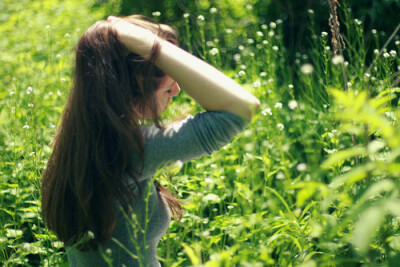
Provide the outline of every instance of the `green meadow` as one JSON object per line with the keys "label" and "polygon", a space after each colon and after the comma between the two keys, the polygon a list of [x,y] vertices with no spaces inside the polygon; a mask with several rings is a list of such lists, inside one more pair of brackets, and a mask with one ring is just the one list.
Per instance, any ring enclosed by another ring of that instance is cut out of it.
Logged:
{"label": "green meadow", "polygon": [[[308,10],[307,29],[309,49],[296,52],[293,59],[287,58],[283,35],[283,20],[272,20],[261,23],[251,20],[242,28],[236,24],[220,26],[214,20],[223,10],[212,8],[201,15],[184,14],[178,23],[182,47],[206,60],[240,83],[260,99],[261,108],[248,127],[229,144],[216,153],[182,165],[177,164],[158,173],[156,178],[183,200],[185,212],[181,221],[173,221],[157,249],[162,266],[396,266],[400,261],[400,88],[400,41],[396,32],[381,33],[380,28],[367,33],[361,21],[343,3],[340,9],[340,27],[344,42],[342,57],[331,43],[331,30],[321,32],[315,25],[316,12]],[[74,46],[83,32],[94,22],[116,12],[117,1],[103,1],[102,5],[89,0],[64,0],[21,1],[1,0],[0,6],[0,178],[0,262],[5,266],[68,266],[64,245],[43,224],[40,212],[40,179],[52,149],[51,145],[71,84]],[[183,90],[173,101],[164,117],[165,124],[178,116],[201,111]],[[242,15],[251,17],[252,8],[249,4]],[[153,19],[159,21],[159,14],[154,12]]]}

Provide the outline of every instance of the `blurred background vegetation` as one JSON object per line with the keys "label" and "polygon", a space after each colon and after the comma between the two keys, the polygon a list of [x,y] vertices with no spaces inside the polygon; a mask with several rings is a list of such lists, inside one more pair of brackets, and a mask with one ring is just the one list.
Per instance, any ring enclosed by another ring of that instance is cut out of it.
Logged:
{"label": "blurred background vegetation", "polygon": [[[329,32],[328,22],[329,18],[329,5],[328,0],[306,0],[302,1],[294,0],[237,0],[233,1],[227,0],[149,0],[145,1],[131,0],[104,0],[99,2],[107,1],[114,4],[114,12],[120,15],[126,15],[140,13],[151,17],[156,12],[160,12],[159,21],[173,24],[179,29],[184,30],[183,14],[189,13],[194,26],[197,15],[202,15],[209,19],[215,20],[217,26],[223,30],[225,27],[234,28],[238,31],[245,31],[255,23],[260,25],[269,23],[279,19],[283,21],[284,42],[288,50],[288,57],[294,59],[294,53],[299,51],[303,52],[309,47],[310,27],[308,10],[313,9],[315,16],[315,32]],[[351,8],[353,17],[364,22],[364,32],[370,33],[372,29],[379,29],[381,41],[385,41],[394,30],[399,22],[400,6],[400,0],[346,0],[340,2],[339,17],[344,18],[343,9]],[[218,10],[218,15],[212,17],[209,10],[214,7]],[[370,34],[366,34],[366,39],[370,39]],[[194,29],[193,33],[200,32]]]}
{"label": "blurred background vegetation", "polygon": [[[156,0],[138,1],[116,0],[0,0],[0,72],[0,263],[6,266],[68,266],[64,245],[43,224],[40,213],[40,179],[51,151],[51,143],[71,86],[73,70],[73,53],[77,40],[91,24],[110,15],[144,14],[157,21],[174,25],[180,32],[181,46],[222,70],[261,99],[261,110],[246,130],[230,144],[213,155],[186,164],[174,177],[168,188],[173,189],[187,203],[181,223],[173,221],[158,249],[158,256],[164,266],[397,266],[400,261],[400,88],[400,42],[398,33],[390,38],[399,23],[399,0],[341,0],[338,12],[342,35],[346,44],[343,58],[334,57],[330,40],[328,1],[272,0],[197,0]],[[200,109],[182,90],[165,113],[167,120]],[[386,50],[381,48],[389,40]]]}

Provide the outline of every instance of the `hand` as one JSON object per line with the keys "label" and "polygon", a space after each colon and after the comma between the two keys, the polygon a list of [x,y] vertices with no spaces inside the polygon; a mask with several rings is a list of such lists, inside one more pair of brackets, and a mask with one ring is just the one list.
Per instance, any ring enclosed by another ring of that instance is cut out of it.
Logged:
{"label": "hand", "polygon": [[117,32],[119,40],[125,48],[129,51],[140,55],[143,57],[147,58],[150,56],[152,48],[154,43],[157,39],[156,35],[149,30],[142,27],[129,22],[121,18],[109,16],[107,21],[111,23]]}

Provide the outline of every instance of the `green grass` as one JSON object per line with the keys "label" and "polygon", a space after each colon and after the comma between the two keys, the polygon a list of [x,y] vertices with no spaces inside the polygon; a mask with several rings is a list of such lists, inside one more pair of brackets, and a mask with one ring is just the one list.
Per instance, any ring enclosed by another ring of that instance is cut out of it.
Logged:
{"label": "green grass", "polygon": [[[399,103],[400,90],[395,83],[398,76],[400,45],[392,40],[387,52],[378,58],[369,70],[369,51],[381,48],[375,33],[362,33],[362,27],[346,9],[343,24],[347,32],[344,64],[348,83],[346,92],[341,67],[332,63],[333,53],[329,35],[315,32],[310,21],[310,49],[305,53],[298,53],[294,62],[287,62],[282,37],[282,21],[261,25],[252,22],[245,30],[232,25],[229,32],[212,24],[214,14],[204,14],[205,25],[187,25],[199,29],[199,38],[182,28],[182,39],[191,41],[190,49],[230,75],[261,99],[261,109],[247,129],[216,154],[186,164],[174,175],[160,173],[160,178],[185,201],[185,213],[181,222],[173,222],[157,248],[160,261],[166,266],[204,265],[209,266],[350,266],[371,265],[394,266],[400,258],[399,201],[400,154]],[[51,142],[70,87],[74,46],[83,31],[96,20],[103,18],[114,11],[113,3],[92,8],[92,1],[31,1],[25,0],[17,4],[12,1],[1,1],[0,6],[5,12],[0,17],[0,35],[8,37],[0,39],[0,104],[0,205],[0,261],[6,266],[67,265],[67,259],[63,246],[41,221],[39,180],[51,151]],[[183,91],[173,102],[166,116],[166,121],[181,114],[183,110],[188,113],[200,110]],[[314,72],[303,74],[305,63],[312,64]],[[181,19],[191,24],[196,20]],[[365,34],[372,37],[365,43]]]}

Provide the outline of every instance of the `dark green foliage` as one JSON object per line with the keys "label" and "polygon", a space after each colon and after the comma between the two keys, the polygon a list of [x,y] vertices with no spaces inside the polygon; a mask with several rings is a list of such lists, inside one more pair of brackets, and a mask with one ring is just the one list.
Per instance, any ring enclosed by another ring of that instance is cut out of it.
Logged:
{"label": "dark green foliage", "polygon": [[[97,20],[119,12],[145,13],[162,22],[170,22],[180,30],[183,47],[218,67],[259,97],[261,101],[261,109],[247,129],[219,152],[184,165],[181,169],[179,165],[160,172],[157,176],[184,200],[186,212],[181,222],[173,222],[157,250],[163,266],[187,266],[191,265],[228,266],[397,266],[400,256],[400,232],[398,219],[400,215],[400,153],[399,102],[400,90],[397,86],[400,45],[393,40],[387,48],[387,52],[378,58],[373,49],[380,49],[399,21],[390,15],[398,9],[399,1],[347,1],[339,10],[342,33],[346,43],[345,57],[334,64],[328,25],[328,7],[326,1],[137,1],[136,9],[130,10],[124,1],[36,1],[24,0],[22,4],[11,1],[1,1],[0,6],[5,12],[0,17],[0,34],[8,37],[0,40],[0,83],[0,261],[6,266],[68,265],[64,247],[40,220],[39,181],[51,150],[50,144],[70,86],[73,47],[84,29]],[[172,103],[166,115],[166,120],[200,109],[183,91]],[[344,64],[348,83],[346,92],[340,61]],[[377,60],[368,68],[375,56]]]}

